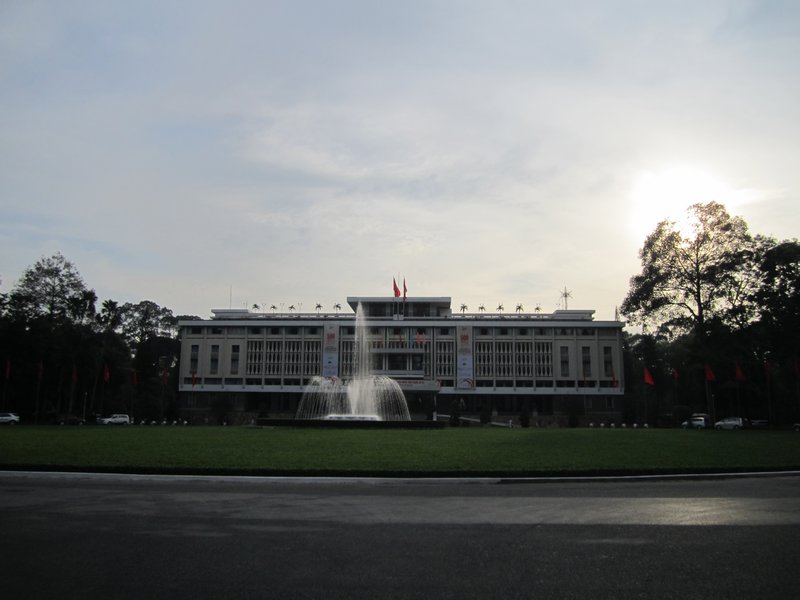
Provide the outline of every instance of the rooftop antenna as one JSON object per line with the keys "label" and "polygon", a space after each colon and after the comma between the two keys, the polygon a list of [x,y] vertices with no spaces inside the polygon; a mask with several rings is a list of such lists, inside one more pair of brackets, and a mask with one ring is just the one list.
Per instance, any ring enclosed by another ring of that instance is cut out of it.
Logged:
{"label": "rooftop antenna", "polygon": [[564,309],[568,311],[568,299],[572,296],[572,292],[568,290],[566,286],[565,286],[563,291],[559,294],[564,303]]}

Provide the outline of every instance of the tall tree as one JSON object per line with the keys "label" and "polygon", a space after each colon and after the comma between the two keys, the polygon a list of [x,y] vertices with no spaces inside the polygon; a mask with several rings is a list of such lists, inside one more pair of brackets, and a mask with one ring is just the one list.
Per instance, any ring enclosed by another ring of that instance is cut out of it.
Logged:
{"label": "tall tree", "polygon": [[94,304],[96,297],[93,290],[87,288],[75,266],[59,252],[50,257],[43,257],[25,271],[10,295],[9,306],[11,312],[26,320],[45,317],[51,321],[82,321],[86,316],[94,313]]}
{"label": "tall tree", "polygon": [[761,257],[759,272],[761,283],[753,296],[760,312],[758,327],[764,337],[779,353],[787,357],[797,353],[799,345],[795,335],[786,333],[800,331],[800,244],[796,239],[773,244],[764,251]]}
{"label": "tall tree", "polygon": [[118,302],[109,299],[102,302],[101,310],[97,317],[98,324],[106,331],[115,331],[121,326],[122,320],[121,310]]}
{"label": "tall tree", "polygon": [[743,218],[730,216],[723,205],[715,202],[696,204],[687,209],[687,222],[662,221],[648,237],[639,253],[643,271],[631,279],[629,292],[622,304],[621,311],[633,324],[655,324],[661,332],[671,336],[691,331],[702,338],[708,332],[709,324],[714,320],[727,323],[741,318],[742,308],[748,297],[743,289],[752,280],[753,258],[753,241]]}
{"label": "tall tree", "polygon": [[172,333],[175,327],[175,319],[170,309],[162,307],[152,301],[144,300],[135,304],[126,303],[120,307],[122,334],[128,342],[131,348],[134,348],[151,337],[172,337]]}

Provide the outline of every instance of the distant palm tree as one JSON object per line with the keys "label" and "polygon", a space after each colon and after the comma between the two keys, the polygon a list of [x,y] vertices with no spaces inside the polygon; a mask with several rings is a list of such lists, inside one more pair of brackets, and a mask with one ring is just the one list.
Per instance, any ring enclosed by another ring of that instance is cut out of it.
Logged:
{"label": "distant palm tree", "polygon": [[288,309],[290,313],[294,311],[295,310],[295,306],[294,305],[290,305],[288,308]]}
{"label": "distant palm tree", "polygon": [[339,303],[335,303],[337,304],[334,304],[334,309],[337,314],[341,310],[341,306]]}
{"label": "distant palm tree", "polygon": [[485,312],[485,307],[482,303],[481,305],[480,303],[478,311],[482,313]]}
{"label": "distant palm tree", "polygon": [[319,303],[317,303],[315,308],[317,312],[318,316],[319,315],[321,308],[322,310],[322,305]]}
{"label": "distant palm tree", "polygon": [[516,305],[516,312],[519,313],[523,311],[523,305],[520,303]]}
{"label": "distant palm tree", "polygon": [[463,315],[468,308],[469,307],[465,304],[461,304],[460,309]]}
{"label": "distant palm tree", "polygon": [[540,304],[536,304],[535,309],[534,309],[536,313],[540,313],[541,312],[541,308]]}
{"label": "distant palm tree", "polygon": [[503,312],[504,311],[504,307],[502,303],[500,304],[499,304],[496,310],[499,312]]}
{"label": "distant palm tree", "polygon": [[260,310],[260,308],[259,304],[255,303],[252,306],[252,310],[256,311]]}
{"label": "distant palm tree", "polygon": [[121,324],[122,318],[121,308],[117,302],[112,300],[105,300],[102,304],[102,308],[100,312],[96,317],[97,321],[109,331],[117,329]]}
{"label": "distant palm tree", "polygon": [[270,307],[270,309],[272,310],[273,314],[277,309],[276,305],[272,304]]}

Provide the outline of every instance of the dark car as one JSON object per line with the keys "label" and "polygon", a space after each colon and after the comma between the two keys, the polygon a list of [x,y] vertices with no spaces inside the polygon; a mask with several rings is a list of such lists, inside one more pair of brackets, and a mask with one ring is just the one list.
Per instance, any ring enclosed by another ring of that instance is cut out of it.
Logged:
{"label": "dark car", "polygon": [[56,420],[57,425],[84,425],[86,420],[82,418],[75,415],[66,414],[64,415],[59,415]]}

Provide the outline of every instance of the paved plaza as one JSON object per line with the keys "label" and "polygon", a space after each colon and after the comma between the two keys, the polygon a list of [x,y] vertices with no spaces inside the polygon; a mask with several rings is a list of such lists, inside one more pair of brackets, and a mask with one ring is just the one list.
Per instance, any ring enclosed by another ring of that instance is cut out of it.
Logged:
{"label": "paved plaza", "polygon": [[508,482],[500,480],[347,480],[163,477],[104,475],[0,473],[0,553],[4,558],[4,587],[16,597],[217,598],[635,598],[794,597],[800,570],[800,476],[643,480]]}

